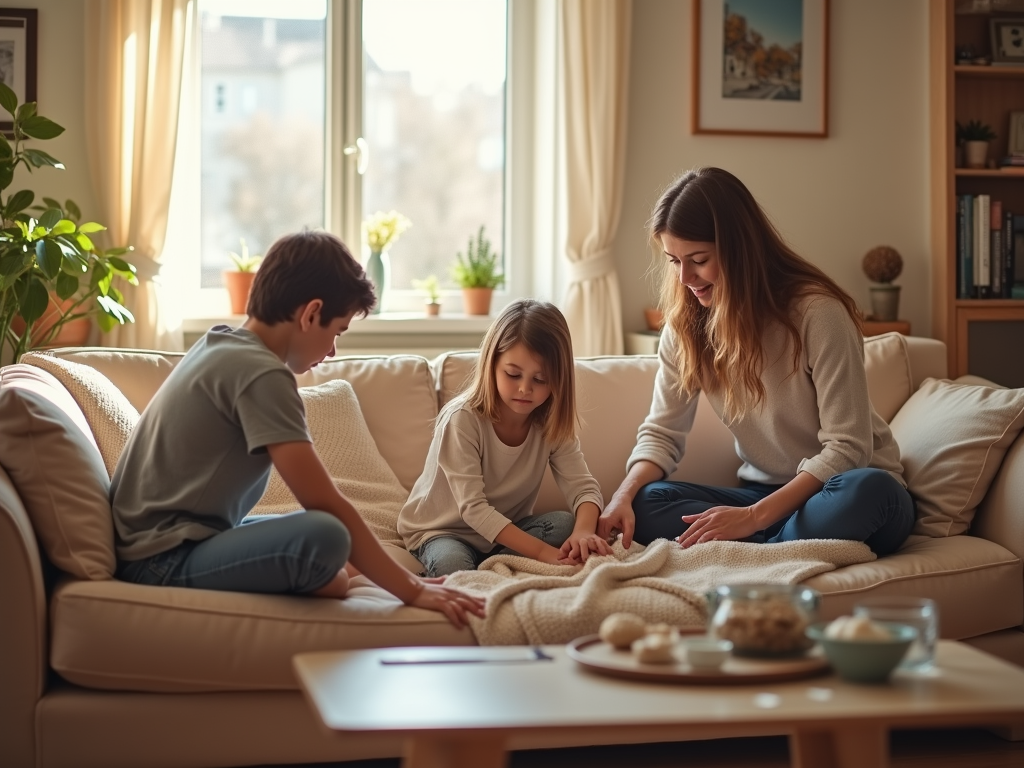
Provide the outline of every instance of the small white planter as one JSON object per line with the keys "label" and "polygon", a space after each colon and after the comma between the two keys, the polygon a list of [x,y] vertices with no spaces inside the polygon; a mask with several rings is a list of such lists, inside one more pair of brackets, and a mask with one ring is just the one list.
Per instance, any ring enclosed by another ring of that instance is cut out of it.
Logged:
{"label": "small white planter", "polygon": [[986,164],[989,142],[985,141],[967,141],[965,144],[965,158],[966,166],[970,168],[984,168]]}

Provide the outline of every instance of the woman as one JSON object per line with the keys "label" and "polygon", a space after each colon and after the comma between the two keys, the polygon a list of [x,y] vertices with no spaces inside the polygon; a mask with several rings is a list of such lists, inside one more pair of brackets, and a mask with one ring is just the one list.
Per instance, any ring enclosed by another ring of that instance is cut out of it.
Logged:
{"label": "woman", "polygon": [[[875,413],[868,396],[859,313],[853,300],[820,270],[793,252],[783,241],[747,188],[735,176],[714,167],[688,171],[668,188],[657,203],[649,227],[652,244],[664,251],[667,263],[661,286],[665,325],[659,347],[660,364],[652,406],[627,465],[627,475],[600,518],[598,533],[606,537],[620,531],[627,549],[634,539],[645,545],[657,538],[676,538],[684,548],[713,539],[776,542],[821,538],[865,541],[879,556],[896,551],[914,527],[914,504],[903,480],[898,448],[886,423]],[[722,488],[664,480],[679,466],[701,391],[733,434],[740,459],[739,488]]]}

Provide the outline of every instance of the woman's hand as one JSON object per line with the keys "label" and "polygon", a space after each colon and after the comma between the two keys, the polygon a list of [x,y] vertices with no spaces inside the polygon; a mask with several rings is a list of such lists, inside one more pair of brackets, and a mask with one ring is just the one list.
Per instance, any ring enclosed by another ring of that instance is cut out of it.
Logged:
{"label": "woman's hand", "polygon": [[423,583],[423,588],[417,596],[409,604],[413,606],[443,613],[455,627],[460,629],[467,625],[467,612],[482,618],[485,614],[485,601],[481,598],[471,596],[455,590],[441,586],[430,579],[420,579]]}
{"label": "woman's hand", "polygon": [[577,564],[584,563],[592,555],[607,555],[612,553],[612,549],[605,539],[595,533],[578,532],[574,531],[559,549],[563,558]]}
{"label": "woman's hand", "polygon": [[635,525],[635,518],[631,500],[624,500],[615,495],[600,516],[597,525],[596,535],[606,541],[612,540],[616,534],[621,533],[623,547],[627,549],[631,546]]}
{"label": "woman's hand", "polygon": [[764,526],[760,522],[752,507],[717,506],[699,514],[682,516],[682,522],[689,524],[689,528],[676,539],[684,549],[695,544],[718,540],[737,540],[746,538],[761,530]]}

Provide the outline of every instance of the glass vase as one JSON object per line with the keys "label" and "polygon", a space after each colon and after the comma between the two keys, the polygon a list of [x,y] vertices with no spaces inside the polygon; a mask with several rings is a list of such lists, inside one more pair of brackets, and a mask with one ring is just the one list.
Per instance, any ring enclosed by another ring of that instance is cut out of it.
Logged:
{"label": "glass vase", "polygon": [[390,278],[390,269],[389,260],[386,252],[376,251],[371,252],[365,268],[366,274],[374,286],[377,300],[370,314],[380,314],[383,305],[386,287]]}

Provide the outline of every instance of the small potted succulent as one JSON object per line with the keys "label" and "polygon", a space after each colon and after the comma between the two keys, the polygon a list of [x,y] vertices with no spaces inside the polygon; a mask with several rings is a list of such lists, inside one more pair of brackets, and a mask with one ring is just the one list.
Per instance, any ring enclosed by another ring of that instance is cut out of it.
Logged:
{"label": "small potted succulent", "polygon": [[256,271],[262,259],[261,255],[256,254],[250,255],[245,240],[240,238],[241,254],[229,252],[229,256],[235,266],[236,270],[224,270],[223,275],[224,283],[229,295],[231,312],[236,315],[245,313],[248,299]]}
{"label": "small potted succulent", "polygon": [[900,254],[891,246],[878,246],[868,251],[862,262],[863,271],[874,284],[870,288],[872,312],[871,319],[879,321],[894,321],[898,319],[899,296],[900,287],[892,284],[893,280],[901,274],[903,263]]}
{"label": "small potted succulent", "polygon": [[440,295],[440,286],[438,278],[433,274],[421,280],[415,279],[412,281],[415,288],[425,293],[427,297],[425,305],[426,314],[429,316],[438,316],[441,308]]}
{"label": "small potted succulent", "polygon": [[498,272],[501,259],[500,254],[491,250],[491,244],[484,234],[485,227],[481,224],[475,240],[470,236],[466,253],[458,252],[455,263],[452,268],[453,279],[462,289],[466,315],[489,315],[493,290],[504,284],[504,275]]}
{"label": "small potted succulent", "polygon": [[965,125],[956,122],[956,143],[963,146],[966,166],[970,168],[982,168],[986,166],[989,142],[996,138],[996,135],[990,126],[978,120],[971,120]]}

